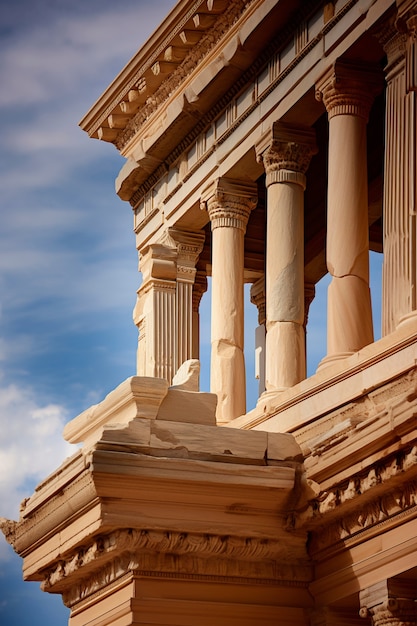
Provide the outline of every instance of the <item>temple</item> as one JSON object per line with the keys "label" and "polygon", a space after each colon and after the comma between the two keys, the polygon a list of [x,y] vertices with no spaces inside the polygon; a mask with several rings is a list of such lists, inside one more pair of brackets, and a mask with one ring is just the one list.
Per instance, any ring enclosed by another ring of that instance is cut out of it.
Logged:
{"label": "temple", "polygon": [[[112,143],[126,160],[116,179],[116,193],[131,207],[142,278],[133,315],[138,331],[137,372],[98,403],[67,424],[64,438],[80,445],[79,451],[42,482],[22,507],[19,521],[2,520],[2,530],[23,561],[24,579],[40,581],[45,592],[60,594],[71,611],[69,626],[253,626],[279,624],[287,626],[417,626],[417,46],[417,0],[179,0],[166,19],[115,79],[79,124],[92,138]],[[318,281],[327,273],[331,276],[327,300],[327,353],[312,376],[306,375],[306,336],[309,310]],[[259,397],[255,408],[246,412],[243,285],[251,284],[251,300],[258,310],[256,345]],[[211,276],[211,392],[199,392],[199,306]],[[369,251],[383,254],[382,338],[374,342],[369,273]]]}

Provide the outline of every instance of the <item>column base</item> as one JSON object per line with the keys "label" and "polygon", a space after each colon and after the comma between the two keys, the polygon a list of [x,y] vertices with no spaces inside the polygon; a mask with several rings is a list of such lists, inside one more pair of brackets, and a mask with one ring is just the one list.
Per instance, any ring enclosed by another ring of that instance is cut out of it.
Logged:
{"label": "column base", "polygon": [[275,389],[271,389],[263,392],[258,399],[256,406],[260,408],[264,411],[268,410],[268,406],[272,406],[272,401],[276,399],[284,392],[291,387],[280,387]]}
{"label": "column base", "polygon": [[397,329],[404,326],[408,323],[414,321],[417,317],[417,310],[415,310],[401,317],[397,325]]}
{"label": "column base", "polygon": [[319,372],[339,361],[343,360],[355,353],[352,351],[348,351],[342,352],[336,354],[328,355],[321,360],[317,368],[316,372]]}

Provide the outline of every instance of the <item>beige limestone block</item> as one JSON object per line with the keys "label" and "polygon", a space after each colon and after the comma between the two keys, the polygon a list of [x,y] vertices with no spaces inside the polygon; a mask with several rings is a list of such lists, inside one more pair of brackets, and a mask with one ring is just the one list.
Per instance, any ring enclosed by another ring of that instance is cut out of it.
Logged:
{"label": "beige limestone block", "polygon": [[156,419],[161,420],[212,425],[216,425],[216,414],[217,398],[216,394],[193,391],[171,387],[162,402],[157,415]]}
{"label": "beige limestone block", "polygon": [[271,461],[302,460],[302,453],[301,448],[292,434],[286,433],[267,433],[267,456],[268,462]]}
{"label": "beige limestone block", "polygon": [[99,439],[103,427],[112,424],[126,424],[131,420],[137,417],[143,417],[149,419],[155,419],[160,405],[168,390],[167,380],[150,377],[130,377],[122,383],[114,390],[100,403],[91,407],[69,422],[64,428],[64,438],[71,443],[77,443],[84,442],[85,446],[93,443]]}
{"label": "beige limestone block", "polygon": [[174,388],[190,391],[199,392],[200,363],[198,359],[189,359],[182,364],[173,378],[172,385],[170,389]]}
{"label": "beige limestone block", "polygon": [[151,422],[151,436],[150,443],[153,450],[161,450],[177,452],[184,456],[188,455],[203,460],[220,457],[222,461],[231,463],[264,464],[268,445],[267,432],[249,432],[195,424],[188,424],[177,422],[158,420]]}

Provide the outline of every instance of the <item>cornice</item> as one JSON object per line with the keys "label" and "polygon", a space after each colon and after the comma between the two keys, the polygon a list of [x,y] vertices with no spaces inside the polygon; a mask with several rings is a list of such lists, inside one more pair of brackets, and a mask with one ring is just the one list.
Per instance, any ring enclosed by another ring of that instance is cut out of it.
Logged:
{"label": "cornice", "polygon": [[83,118],[80,122],[80,127],[87,132],[90,136],[94,136],[101,124],[110,115],[132,88],[138,84],[146,71],[150,69],[171,42],[184,28],[187,23],[198,10],[200,6],[204,4],[204,0],[195,0],[189,7],[189,0],[180,0],[169,14],[163,21],[160,26],[127,64]]}
{"label": "cornice", "polygon": [[[44,571],[42,587],[44,591],[64,593],[66,603],[72,605],[95,591],[116,581],[128,573],[146,572],[148,576],[168,577],[189,575],[193,577],[222,577],[226,583],[232,575],[242,583],[242,579],[258,579],[260,583],[268,579],[272,581],[287,580],[287,584],[293,586],[301,585],[310,579],[311,573],[303,548],[306,537],[300,536],[300,546],[294,561],[294,542],[289,542],[285,530],[279,540],[273,540],[249,536],[222,536],[214,534],[201,534],[163,530],[137,529],[127,528],[100,535],[69,553],[53,566]],[[306,558],[300,559],[301,553]]]}
{"label": "cornice", "polygon": [[161,85],[129,122],[125,128],[117,137],[114,145],[121,151],[128,141],[135,135],[137,131],[173,94],[203,61],[204,59],[230,29],[248,7],[257,0],[229,0],[225,12],[220,15],[215,24],[197,43],[178,67],[165,79]]}

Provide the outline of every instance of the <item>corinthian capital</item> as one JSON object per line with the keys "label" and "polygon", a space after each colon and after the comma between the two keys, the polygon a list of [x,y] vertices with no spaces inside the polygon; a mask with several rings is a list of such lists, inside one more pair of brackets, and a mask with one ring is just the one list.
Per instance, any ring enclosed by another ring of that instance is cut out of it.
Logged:
{"label": "corinthian capital", "polygon": [[250,213],[257,203],[257,187],[256,183],[225,178],[218,178],[210,186],[203,191],[201,198],[201,208],[208,211],[212,229],[223,227],[237,228],[245,232]]}
{"label": "corinthian capital", "polygon": [[327,110],[329,119],[337,115],[353,115],[368,120],[369,112],[375,97],[381,90],[383,85],[383,77],[379,66],[368,66],[344,60],[337,60],[316,83],[316,99],[323,102]]}
{"label": "corinthian capital", "polygon": [[269,132],[259,141],[255,147],[258,162],[263,163],[267,176],[267,185],[276,182],[294,182],[305,188],[305,174],[310,163],[311,158],[317,151],[314,130],[309,127],[291,125],[283,122],[275,122]]}

